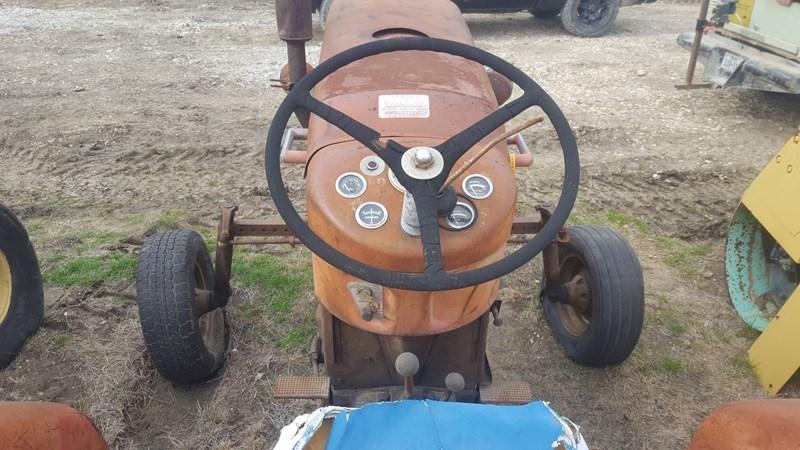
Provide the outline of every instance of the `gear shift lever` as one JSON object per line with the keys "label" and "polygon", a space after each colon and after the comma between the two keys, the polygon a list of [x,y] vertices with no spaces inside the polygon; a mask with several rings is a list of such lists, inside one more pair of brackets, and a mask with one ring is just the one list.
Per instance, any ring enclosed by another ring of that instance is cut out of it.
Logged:
{"label": "gear shift lever", "polygon": [[403,398],[411,398],[413,394],[413,377],[417,372],[419,368],[419,361],[416,355],[410,352],[403,352],[395,359],[395,368],[400,375],[404,377],[404,389]]}
{"label": "gear shift lever", "polygon": [[451,398],[455,399],[455,395],[459,392],[464,389],[465,385],[465,381],[463,377],[460,373],[456,372],[450,372],[445,378],[445,385],[450,392],[449,393],[445,401],[449,401]]}

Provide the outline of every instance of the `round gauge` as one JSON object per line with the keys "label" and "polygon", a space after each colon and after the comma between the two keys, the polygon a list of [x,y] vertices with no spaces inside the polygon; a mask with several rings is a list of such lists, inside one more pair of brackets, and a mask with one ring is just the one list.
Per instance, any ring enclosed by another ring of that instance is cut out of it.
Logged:
{"label": "round gauge", "polygon": [[390,182],[394,188],[403,193],[407,192],[406,191],[406,190],[399,181],[396,177],[391,169],[388,172],[388,177]]}
{"label": "round gauge", "polygon": [[375,155],[371,155],[366,157],[361,160],[360,165],[360,171],[366,175],[373,176],[380,175],[384,171],[385,167],[385,162],[379,157]]}
{"label": "round gauge", "polygon": [[367,183],[363,176],[357,173],[351,172],[347,172],[338,177],[335,184],[336,189],[339,194],[346,198],[356,198],[360,196],[366,191]]}
{"label": "round gauge", "polygon": [[458,202],[446,219],[447,224],[453,229],[460,230],[464,229],[470,226],[474,223],[476,216],[475,211],[472,206],[464,202]]}
{"label": "round gauge", "polygon": [[367,202],[360,205],[355,212],[355,217],[357,221],[362,227],[370,229],[375,229],[380,227],[386,223],[388,219],[388,214],[386,209],[382,204],[375,202]]}
{"label": "round gauge", "polygon": [[478,200],[487,198],[493,193],[493,186],[489,178],[483,175],[477,174],[466,176],[462,184],[462,189],[465,194],[474,199]]}

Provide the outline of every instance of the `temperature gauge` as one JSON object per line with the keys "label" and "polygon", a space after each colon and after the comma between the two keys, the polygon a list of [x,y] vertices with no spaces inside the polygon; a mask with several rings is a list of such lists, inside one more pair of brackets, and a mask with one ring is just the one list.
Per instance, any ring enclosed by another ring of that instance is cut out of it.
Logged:
{"label": "temperature gauge", "polygon": [[490,180],[485,176],[478,174],[474,174],[466,177],[463,182],[462,185],[463,192],[470,197],[478,200],[487,198],[493,193],[493,186]]}
{"label": "temperature gauge", "polygon": [[451,213],[447,216],[446,221],[448,226],[456,230],[462,230],[472,225],[475,220],[475,211],[472,206],[467,203],[462,202],[458,202]]}
{"label": "temperature gauge", "polygon": [[338,193],[346,198],[356,198],[360,196],[365,192],[367,185],[365,178],[360,174],[352,172],[348,172],[341,175],[337,178],[335,186]]}
{"label": "temperature gauge", "polygon": [[358,207],[355,213],[355,217],[357,221],[362,227],[370,229],[375,229],[380,227],[388,221],[388,214],[386,209],[382,204],[375,202],[366,202]]}

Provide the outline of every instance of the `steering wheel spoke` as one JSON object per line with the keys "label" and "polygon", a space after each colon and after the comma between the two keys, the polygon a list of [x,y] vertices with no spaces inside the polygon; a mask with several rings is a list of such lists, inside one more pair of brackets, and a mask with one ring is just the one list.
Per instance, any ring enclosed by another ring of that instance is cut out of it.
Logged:
{"label": "steering wheel spoke", "polygon": [[380,133],[368,126],[354,119],[348,115],[329,105],[316,99],[312,95],[308,94],[297,99],[297,105],[316,115],[327,122],[335,126],[371,150],[376,153],[380,153],[381,150],[377,143],[380,137]]}
{"label": "steering wheel spoke", "polygon": [[438,221],[438,200],[437,195],[438,189],[435,184],[428,181],[418,181],[409,187],[409,191],[413,197],[419,222],[420,232],[420,237],[424,259],[424,273],[427,275],[435,275],[444,272],[440,235],[440,229]]}
{"label": "steering wheel spoke", "polygon": [[441,151],[446,161],[451,164],[455,164],[459,158],[475,145],[483,139],[487,137],[490,133],[531,107],[537,105],[539,100],[539,95],[530,92],[526,92],[519,97],[489,114],[458,133],[441,144],[436,147]]}

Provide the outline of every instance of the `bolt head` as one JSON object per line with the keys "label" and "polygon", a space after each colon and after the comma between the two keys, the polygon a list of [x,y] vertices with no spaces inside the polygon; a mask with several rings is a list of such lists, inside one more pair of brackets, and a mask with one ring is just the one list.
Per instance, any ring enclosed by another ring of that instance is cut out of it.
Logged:
{"label": "bolt head", "polygon": [[432,166],[434,162],[434,157],[430,149],[424,147],[420,147],[415,150],[414,157],[414,163],[416,167],[420,169],[424,169]]}

